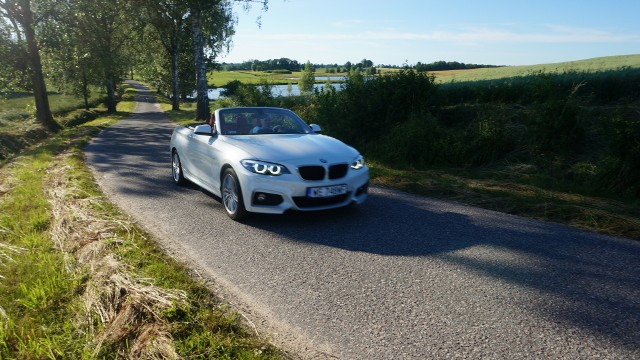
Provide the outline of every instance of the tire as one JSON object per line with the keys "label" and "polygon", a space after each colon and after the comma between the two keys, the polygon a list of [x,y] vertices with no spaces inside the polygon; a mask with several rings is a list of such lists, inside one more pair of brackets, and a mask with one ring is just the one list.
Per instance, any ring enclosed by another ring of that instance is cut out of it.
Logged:
{"label": "tire", "polygon": [[245,207],[239,182],[236,174],[233,169],[229,168],[224,171],[222,178],[221,191],[221,197],[223,205],[228,216],[235,221],[239,221],[247,216],[247,212]]}
{"label": "tire", "polygon": [[183,170],[182,168],[180,159],[178,154],[177,151],[173,151],[172,154],[172,177],[175,184],[179,185],[183,185],[186,181],[184,177]]}

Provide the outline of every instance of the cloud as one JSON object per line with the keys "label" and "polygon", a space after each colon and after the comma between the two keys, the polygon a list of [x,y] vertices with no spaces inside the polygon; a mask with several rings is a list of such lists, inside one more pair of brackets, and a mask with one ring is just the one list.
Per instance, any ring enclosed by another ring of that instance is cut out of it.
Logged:
{"label": "cloud", "polygon": [[391,29],[379,31],[364,31],[349,33],[335,33],[314,34],[306,33],[254,34],[254,37],[264,40],[295,41],[381,41],[389,40],[394,41],[404,40],[446,42],[469,44],[486,43],[615,43],[640,42],[640,34],[617,34],[595,29],[569,27],[561,25],[544,25],[539,32],[521,32],[485,27],[474,28],[470,27],[461,31],[404,32]]}

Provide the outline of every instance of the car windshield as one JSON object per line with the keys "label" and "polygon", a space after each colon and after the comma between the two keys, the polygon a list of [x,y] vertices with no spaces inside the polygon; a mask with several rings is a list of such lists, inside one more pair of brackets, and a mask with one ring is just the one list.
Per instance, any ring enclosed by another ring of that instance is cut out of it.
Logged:
{"label": "car windshield", "polygon": [[233,109],[221,109],[219,112],[221,131],[222,135],[251,135],[274,134],[306,134],[312,132],[308,125],[294,113],[286,109],[266,108],[235,108]]}

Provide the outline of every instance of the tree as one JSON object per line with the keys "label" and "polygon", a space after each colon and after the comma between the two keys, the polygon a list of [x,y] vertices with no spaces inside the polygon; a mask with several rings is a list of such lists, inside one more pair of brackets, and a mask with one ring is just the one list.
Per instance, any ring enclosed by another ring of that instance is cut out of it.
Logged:
{"label": "tree", "polygon": [[[45,16],[37,16],[33,13],[31,0],[0,0],[0,15],[10,21],[14,29],[16,42],[26,50],[24,51],[31,75],[31,82],[36,108],[36,119],[46,128],[51,131],[56,132],[60,130],[61,126],[54,120],[50,109],[46,86],[42,69],[42,65],[39,46],[36,31],[37,23],[42,20]],[[47,3],[43,1],[40,5],[44,8]]]}
{"label": "tree", "polygon": [[184,34],[188,32],[187,23],[188,8],[184,1],[176,0],[145,0],[144,3],[149,21],[157,32],[160,41],[170,59],[171,68],[171,88],[172,110],[179,110],[180,98],[180,90],[179,61],[183,43]]}
{"label": "tree", "polygon": [[4,19],[0,17],[0,93],[6,91],[10,91],[14,89],[24,89],[31,88],[28,67],[24,60],[26,57],[26,50],[19,44],[15,40],[11,24],[3,21]]}
{"label": "tree", "polygon": [[91,66],[102,73],[102,84],[106,90],[107,96],[106,103],[108,112],[116,112],[116,85],[120,79],[120,75],[126,72],[124,50],[131,41],[138,19],[134,16],[133,3],[127,0],[71,0],[70,13],[74,15],[73,20],[77,38],[84,43],[91,57]]}
{"label": "tree", "polygon": [[365,58],[357,65],[360,69],[365,69],[373,66],[373,62],[372,61]]}
{"label": "tree", "polygon": [[[233,27],[235,23],[231,7],[232,1],[228,0],[188,0],[189,10],[191,24],[193,43],[194,61],[196,70],[196,94],[197,98],[196,119],[201,120],[207,119],[209,115],[209,109],[208,88],[206,75],[207,61],[213,61],[218,54],[229,47],[231,37],[234,33]],[[263,10],[267,10],[268,0],[233,0],[233,2],[243,2],[247,10],[253,3],[259,3],[263,5]]]}
{"label": "tree", "polygon": [[304,68],[303,73],[299,82],[299,88],[302,93],[309,93],[313,91],[314,86],[315,82],[314,69],[310,61],[306,61]]}
{"label": "tree", "polygon": [[43,64],[47,70],[48,81],[63,91],[83,98],[85,110],[90,108],[89,100],[91,93],[89,84],[98,84],[101,77],[92,63],[93,56],[86,42],[80,36],[75,25],[71,2],[60,2],[51,13],[51,20],[40,26],[41,40],[43,52]]}

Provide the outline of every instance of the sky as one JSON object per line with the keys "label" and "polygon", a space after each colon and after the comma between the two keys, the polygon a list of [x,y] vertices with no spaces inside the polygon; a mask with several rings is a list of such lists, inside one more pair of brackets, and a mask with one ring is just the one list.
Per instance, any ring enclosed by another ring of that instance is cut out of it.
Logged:
{"label": "sky", "polygon": [[[218,62],[237,63],[255,59],[262,60],[285,58],[305,63],[341,65],[349,61],[355,64],[366,58],[376,65],[414,65],[418,62],[455,61],[471,64],[506,65],[534,65],[586,59],[605,56],[640,54],[640,0],[503,0],[268,0],[268,11],[261,11],[261,5],[255,4],[248,12],[237,4],[235,11],[238,20],[230,51],[218,58]],[[261,25],[256,24],[259,17]]]}

